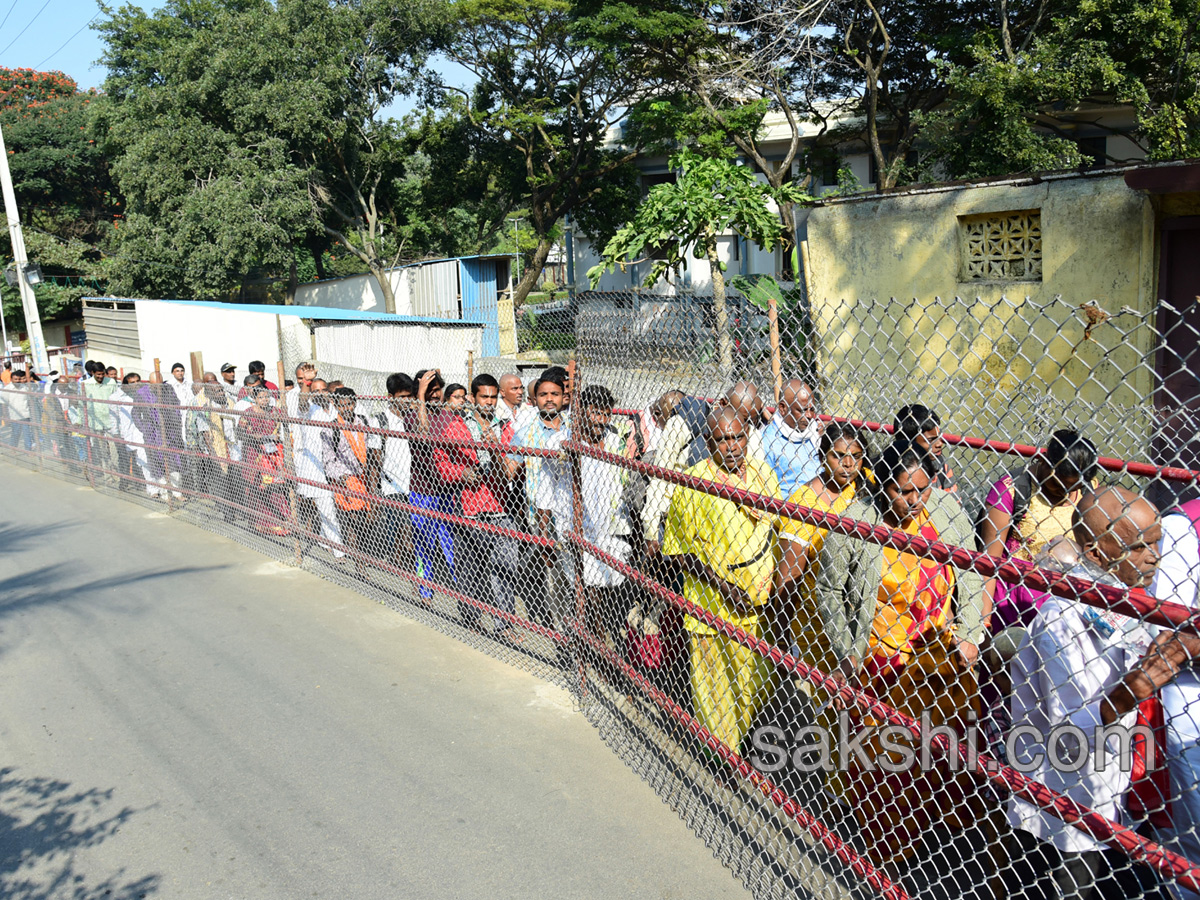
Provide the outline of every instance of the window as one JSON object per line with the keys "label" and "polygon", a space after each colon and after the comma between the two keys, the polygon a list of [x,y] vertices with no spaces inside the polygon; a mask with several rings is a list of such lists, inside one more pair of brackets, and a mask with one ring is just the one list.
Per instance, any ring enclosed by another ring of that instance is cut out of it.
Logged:
{"label": "window", "polygon": [[1039,210],[1029,210],[960,218],[961,282],[993,282],[1040,281],[1042,277],[1042,236]]}
{"label": "window", "polygon": [[649,192],[649,190],[655,186],[662,184],[671,184],[675,182],[676,176],[674,172],[664,172],[662,173],[653,173],[649,174],[643,173],[641,176],[641,186],[643,195]]}
{"label": "window", "polygon": [[1107,139],[1103,136],[1077,138],[1077,143],[1084,160],[1084,167],[1090,169],[1103,168],[1107,163]]}
{"label": "window", "polygon": [[822,166],[821,175],[821,180],[823,185],[833,187],[838,185],[838,174],[841,167],[841,161],[837,156],[824,161]]}

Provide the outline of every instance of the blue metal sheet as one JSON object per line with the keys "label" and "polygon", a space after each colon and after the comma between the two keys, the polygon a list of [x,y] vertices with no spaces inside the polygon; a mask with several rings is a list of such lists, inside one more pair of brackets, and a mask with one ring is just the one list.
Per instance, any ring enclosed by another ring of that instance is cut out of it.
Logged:
{"label": "blue metal sheet", "polygon": [[497,263],[495,258],[459,259],[461,278],[462,317],[464,321],[471,321],[483,324],[482,345],[482,356],[499,356],[498,288],[497,283]]}

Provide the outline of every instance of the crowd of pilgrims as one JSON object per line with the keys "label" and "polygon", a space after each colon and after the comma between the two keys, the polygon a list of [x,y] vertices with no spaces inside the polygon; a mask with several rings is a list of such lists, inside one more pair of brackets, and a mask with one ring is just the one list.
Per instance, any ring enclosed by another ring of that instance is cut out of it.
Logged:
{"label": "crowd of pilgrims", "polygon": [[[891,529],[1194,606],[1200,577],[1200,506],[1195,502],[1160,511],[1144,497],[1099,477],[1097,447],[1077,430],[1056,430],[1040,453],[970,485],[960,483],[947,458],[939,416],[919,403],[898,408],[890,437],[821,416],[817,392],[801,379],[787,381],[773,410],[752,383],[739,382],[716,400],[669,390],[639,413],[617,412],[613,393],[597,383],[578,389],[564,368],[549,367],[527,386],[516,373],[448,385],[434,368],[388,376],[385,397],[368,399],[304,363],[278,388],[255,361],[241,380],[233,363],[193,384],[182,363],[148,380],[89,361],[80,383],[5,369],[2,410],[12,448],[54,454],[119,487],[181,502],[196,496],[218,499],[225,517],[266,534],[304,536],[307,550],[367,578],[376,562],[415,576],[418,602],[428,604],[439,586],[454,592],[463,624],[516,645],[530,640],[521,619],[560,631],[575,609],[577,579],[582,582],[587,631],[685,705],[712,737],[756,763],[807,805],[852,830],[855,845],[915,897],[1106,898],[1192,896],[1083,830],[943,759],[884,770],[879,761],[904,757],[850,695],[857,688],[957,738],[977,729],[980,749],[1135,832],[1199,861],[1200,680],[1191,667],[1200,639],[1058,596],[753,508],[729,492],[707,492],[644,476],[619,460],[642,460],[728,489],[759,494]],[[782,668],[717,627],[716,618],[784,649],[800,664],[831,674],[841,693]],[[1120,741],[1095,738],[1099,726],[1138,724],[1154,735],[1122,766]],[[615,558],[684,595],[684,613],[610,563]],[[584,541],[604,554],[573,553],[564,541],[579,515]],[[568,440],[611,455],[580,455],[577,477],[562,448]],[[720,758],[701,750],[713,776],[734,786]],[[1073,745],[1063,749],[1057,730],[1070,726]],[[520,532],[554,540],[535,543],[517,539]]]}

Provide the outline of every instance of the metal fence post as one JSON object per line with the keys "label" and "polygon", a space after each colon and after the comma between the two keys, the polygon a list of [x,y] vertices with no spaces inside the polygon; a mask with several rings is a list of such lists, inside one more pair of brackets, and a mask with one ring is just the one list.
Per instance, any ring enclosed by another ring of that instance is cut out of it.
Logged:
{"label": "metal fence post", "polygon": [[[293,430],[299,427],[292,422],[284,426],[280,425],[280,434],[283,439],[284,457],[284,470],[288,483],[288,512],[289,526],[293,539],[294,565],[301,569],[303,561],[303,546],[301,541],[297,505],[297,496],[295,481]],[[287,391],[285,387],[285,365],[282,358],[277,363],[277,373],[280,405],[285,416],[290,414],[287,404]],[[283,337],[278,315],[277,324],[280,346],[280,356],[283,356]],[[297,382],[295,389],[300,391],[300,386]],[[297,409],[297,418],[301,417]]]}
{"label": "metal fence post", "polygon": [[[576,661],[579,676],[580,696],[586,695],[586,673],[583,660],[583,634],[586,628],[586,591],[583,572],[583,552],[578,543],[570,540],[568,550],[572,555],[574,575],[574,587],[576,604],[575,615],[575,631]],[[571,533],[578,538],[583,539],[583,510],[581,462],[579,453],[572,449],[566,449],[571,473],[572,495],[572,522]]]}
{"label": "metal fence post", "polygon": [[[93,465],[92,448],[91,428],[89,424],[89,408],[85,399],[81,401],[83,411],[82,420],[82,427],[84,443],[86,448],[86,471],[89,485],[94,491],[95,487],[95,478]],[[81,396],[86,396],[82,392],[84,387],[81,383]]]}

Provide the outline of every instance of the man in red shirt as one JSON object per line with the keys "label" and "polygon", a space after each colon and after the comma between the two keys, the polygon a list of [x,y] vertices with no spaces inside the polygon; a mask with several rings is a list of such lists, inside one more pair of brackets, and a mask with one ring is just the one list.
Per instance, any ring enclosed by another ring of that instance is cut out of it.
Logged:
{"label": "man in red shirt", "polygon": [[[496,405],[499,394],[499,383],[490,375],[479,375],[470,385],[471,406],[457,404],[455,396],[447,392],[449,401],[433,432],[435,436],[448,440],[475,442],[475,447],[460,445],[437,445],[434,449],[434,461],[438,474],[458,495],[457,506],[462,516],[491,526],[515,530],[515,525],[507,513],[505,505],[508,481],[501,449],[512,441],[512,423],[496,419]],[[457,527],[455,540],[460,576],[459,588],[464,593],[509,615],[515,615],[515,575],[518,567],[519,549],[516,541],[509,537],[467,526]],[[509,619],[493,615],[496,631],[504,639],[517,644],[524,638]],[[459,602],[460,616],[468,627],[479,630],[481,611],[473,605]]]}

